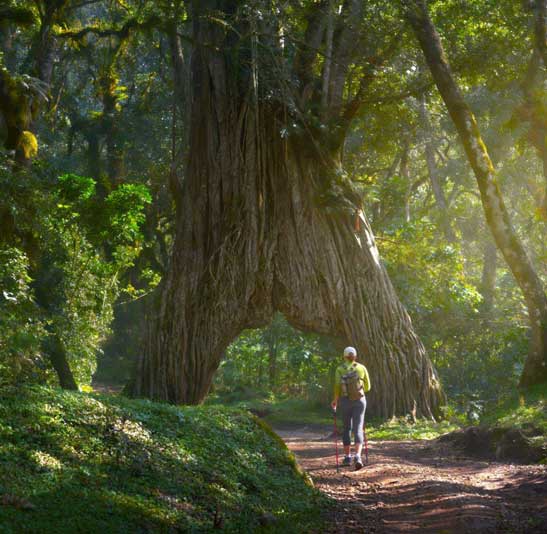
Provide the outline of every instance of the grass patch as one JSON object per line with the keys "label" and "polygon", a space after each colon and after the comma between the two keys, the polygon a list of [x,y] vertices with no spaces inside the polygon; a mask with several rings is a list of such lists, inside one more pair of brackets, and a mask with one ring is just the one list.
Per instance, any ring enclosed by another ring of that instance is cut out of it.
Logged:
{"label": "grass patch", "polygon": [[393,418],[384,422],[373,422],[369,425],[367,422],[367,437],[371,440],[390,440],[394,441],[405,440],[429,440],[434,439],[444,434],[451,432],[460,428],[459,424],[446,420],[436,422],[425,419],[419,419],[415,422],[410,421],[406,418],[403,417],[399,418]]}
{"label": "grass patch", "polygon": [[0,388],[0,522],[2,533],[81,533],[208,532],[216,527],[225,532],[300,532],[321,531],[321,513],[330,502],[310,486],[307,479],[297,468],[289,450],[249,414],[237,409],[216,406],[179,408],[164,404],[96,394],[66,392],[52,387]]}
{"label": "grass patch", "polygon": [[[547,463],[547,406],[546,401],[547,385],[539,385],[524,391],[519,391],[510,392],[494,402],[485,403],[480,417],[472,417],[475,424],[466,427],[463,431],[451,434],[445,437],[445,441],[450,442],[467,454],[487,458],[493,458],[497,460],[524,463]],[[480,401],[474,400],[473,405],[474,410],[480,405]]]}
{"label": "grass patch", "polygon": [[266,415],[265,418],[271,425],[292,425],[301,424],[304,426],[328,426],[333,424],[333,417],[331,409],[317,402],[295,399],[286,399],[272,406],[272,410],[270,414]]}
{"label": "grass patch", "polygon": [[489,407],[481,418],[481,423],[490,426],[495,426],[503,428],[517,428],[525,431],[533,427],[539,431],[545,436],[547,436],[547,384],[541,384],[520,392],[516,391],[502,398],[494,405]]}
{"label": "grass patch", "polygon": [[[435,422],[424,418],[414,422],[408,417],[398,417],[385,421],[367,418],[367,438],[373,440],[431,440],[466,426],[480,424],[488,427],[511,428],[521,429],[526,432],[531,428],[538,431],[533,439],[539,440],[538,433],[547,437],[547,385],[541,385],[522,392],[514,391],[496,401],[485,404],[475,401],[476,407],[472,410],[468,407],[461,413],[453,406],[449,405],[444,409],[445,419]],[[207,401],[212,405],[229,405],[244,410],[250,410],[274,426],[316,426],[327,432],[333,428],[333,416],[328,404],[294,398],[278,398],[271,394],[249,390],[235,392],[231,395],[213,397]],[[338,416],[338,426],[341,431],[340,414]]]}
{"label": "grass patch", "polygon": [[[416,439],[433,439],[466,426],[475,425],[495,429],[517,429],[528,435],[532,432],[534,441],[546,443],[547,433],[547,384],[542,384],[524,391],[513,391],[501,397],[494,403],[486,403],[481,413],[471,420],[463,413],[459,413],[450,405],[445,408],[445,420],[434,422],[427,420],[419,420],[415,423],[410,422],[407,418],[395,418],[385,422],[373,421],[367,424],[370,428],[368,434],[370,439],[383,440]],[[472,410],[468,410],[473,416]]]}
{"label": "grass patch", "polygon": [[291,397],[287,398],[279,397],[267,392],[257,392],[250,390],[245,390],[233,395],[211,396],[206,401],[207,405],[215,406],[219,405],[226,406],[242,410],[248,410],[257,415],[273,426],[300,425],[304,426],[309,425],[323,426],[332,425],[333,421],[332,413],[329,407],[319,402]]}
{"label": "grass patch", "polygon": [[[217,397],[207,401],[214,404],[228,401],[231,406],[249,410],[259,415],[270,424],[275,427],[294,426],[317,426],[325,432],[333,429],[333,415],[329,406],[319,402],[293,398],[280,399],[273,396],[262,395],[255,397],[248,393],[248,398],[244,400],[236,400],[236,398],[227,398]],[[414,423],[405,416],[384,421],[373,419],[366,421],[367,435],[368,439],[377,440],[407,440],[411,439],[422,440],[433,439],[441,435],[460,428],[460,423],[453,417],[448,420],[438,422],[422,419]],[[340,413],[337,417],[339,433],[342,429]]]}

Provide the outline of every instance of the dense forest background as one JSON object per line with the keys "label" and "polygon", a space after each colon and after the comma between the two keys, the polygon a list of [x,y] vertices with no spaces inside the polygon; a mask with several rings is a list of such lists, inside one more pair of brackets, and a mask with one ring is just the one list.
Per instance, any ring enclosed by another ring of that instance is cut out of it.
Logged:
{"label": "dense forest background", "polygon": [[[2,149],[0,167],[0,383],[40,382],[82,389],[96,383],[124,384],[131,378],[142,347],[145,320],[168,266],[176,218],[191,216],[180,212],[176,199],[184,179],[189,140],[191,17],[183,1],[35,1],[2,1],[0,5],[0,100]],[[374,72],[343,148],[344,167],[353,192],[362,200],[387,270],[438,373],[449,399],[467,410],[517,387],[530,346],[530,324],[526,300],[495,244],[487,224],[476,181],[454,125],[430,75],[422,53],[396,2],[367,1],[363,17],[373,46],[360,50],[360,60],[350,67],[347,91],[359,91],[352,83]],[[544,286],[547,282],[547,99],[545,51],[538,36],[545,24],[544,2],[478,0],[467,3],[463,12],[459,0],[431,1],[429,8],[466,101],[473,111],[493,163],[513,227]],[[244,331],[228,348],[215,378],[213,392],[219,396],[286,395],[327,402],[340,347],[330,338],[294,330],[279,313],[267,328]],[[289,58],[300,45],[298,34],[306,8],[329,6],[335,13],[341,2],[256,2],[239,2],[234,17],[275,18],[282,21],[284,52]],[[325,210],[334,209],[343,199],[333,187],[322,198]],[[217,25],[228,28],[233,21],[218,14]],[[281,137],[292,135],[289,127],[278,132]]]}

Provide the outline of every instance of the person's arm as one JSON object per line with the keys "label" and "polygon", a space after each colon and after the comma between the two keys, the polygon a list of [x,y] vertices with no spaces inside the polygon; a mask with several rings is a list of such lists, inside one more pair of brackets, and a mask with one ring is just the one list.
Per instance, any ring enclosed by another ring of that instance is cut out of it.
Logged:
{"label": "person's arm", "polygon": [[367,370],[365,366],[363,366],[364,373],[363,380],[363,389],[365,393],[371,390],[371,385],[369,375]]}

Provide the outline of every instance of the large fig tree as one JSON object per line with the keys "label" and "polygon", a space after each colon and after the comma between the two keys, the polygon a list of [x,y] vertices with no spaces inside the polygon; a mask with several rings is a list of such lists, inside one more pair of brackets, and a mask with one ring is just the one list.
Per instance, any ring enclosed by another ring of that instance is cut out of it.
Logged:
{"label": "large fig tree", "polygon": [[157,309],[151,318],[134,385],[134,394],[177,403],[198,403],[204,399],[227,346],[244,328],[266,326],[278,310],[298,329],[326,334],[357,347],[361,359],[369,367],[373,385],[368,404],[376,414],[385,416],[412,411],[418,415],[435,416],[443,398],[439,381],[405,310],[398,299],[379,256],[371,229],[342,166],[343,145],[352,119],[362,105],[377,68],[392,53],[398,38],[394,35],[377,43],[366,24],[382,24],[377,3],[359,0],[274,3],[225,0],[197,0],[189,6],[192,23],[192,94],[189,156],[180,198],[175,240],[168,274],[163,281]]}

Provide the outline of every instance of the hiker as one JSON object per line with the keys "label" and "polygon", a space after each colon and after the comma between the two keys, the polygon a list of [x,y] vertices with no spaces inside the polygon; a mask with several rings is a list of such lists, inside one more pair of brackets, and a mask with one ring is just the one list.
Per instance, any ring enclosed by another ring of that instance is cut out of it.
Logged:
{"label": "hiker", "polygon": [[366,405],[365,392],[370,391],[370,380],[366,367],[356,361],[357,355],[356,349],[352,347],[346,347],[343,354],[344,362],[337,367],[335,374],[334,399],[331,404],[332,408],[336,411],[339,400],[343,423],[343,442],[345,455],[342,465],[351,465],[351,437],[350,433],[353,427],[355,445],[355,455],[354,460],[356,469],[361,469],[363,465],[361,454],[363,443],[363,430]]}

